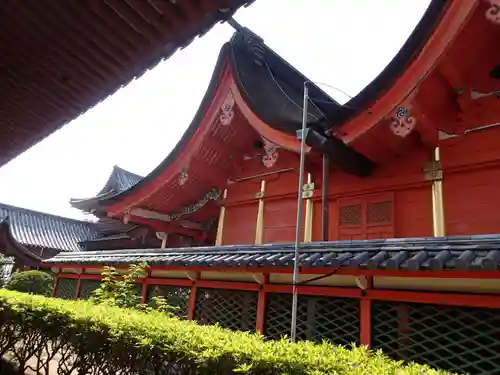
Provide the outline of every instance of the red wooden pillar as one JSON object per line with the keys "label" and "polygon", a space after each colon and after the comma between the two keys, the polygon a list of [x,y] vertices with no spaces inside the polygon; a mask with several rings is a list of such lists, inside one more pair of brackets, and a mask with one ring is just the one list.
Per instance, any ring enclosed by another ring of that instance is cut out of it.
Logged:
{"label": "red wooden pillar", "polygon": [[[363,292],[360,302],[360,344],[369,348],[371,344],[371,333],[372,329],[371,324],[372,301],[366,298]],[[366,289],[371,289],[373,286],[373,278],[370,276],[366,276]]]}
{"label": "red wooden pillar", "polygon": [[194,320],[195,316],[196,305],[197,293],[197,285],[200,275],[199,271],[190,275],[187,276],[193,281],[193,283],[191,287],[191,292],[188,305],[187,319],[190,320]]}
{"label": "red wooden pillar", "polygon": [[149,269],[147,272],[147,277],[146,277],[142,280],[141,299],[141,304],[145,304],[147,301],[148,293],[149,279],[151,275],[151,271]]}
{"label": "red wooden pillar", "polygon": [[85,271],[85,268],[80,269],[80,271],[82,273],[78,273],[77,285],[76,288],[75,299],[79,299],[81,292],[81,285],[82,275]]}
{"label": "red wooden pillar", "polygon": [[197,289],[196,282],[192,284],[191,291],[191,292],[188,305],[188,312],[187,316],[188,320],[193,320],[195,316],[196,303]]}
{"label": "red wooden pillar", "polygon": [[81,285],[81,277],[79,274],[78,276],[76,288],[75,299],[78,299],[80,297]]}
{"label": "red wooden pillar", "polygon": [[53,280],[52,297],[55,297],[56,295],[57,288],[58,282],[58,275],[56,274]]}
{"label": "red wooden pillar", "polygon": [[266,297],[266,293],[264,288],[269,282],[269,274],[263,274],[263,283],[261,284],[261,288],[258,293],[257,317],[256,322],[256,331],[261,334],[265,333],[264,332],[265,319]]}

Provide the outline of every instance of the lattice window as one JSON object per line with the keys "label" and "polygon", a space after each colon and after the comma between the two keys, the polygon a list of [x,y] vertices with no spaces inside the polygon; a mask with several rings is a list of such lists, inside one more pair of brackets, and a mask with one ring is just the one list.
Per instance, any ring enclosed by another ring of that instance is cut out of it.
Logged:
{"label": "lattice window", "polygon": [[100,280],[81,280],[80,293],[80,299],[87,299],[91,298],[94,291],[98,288],[100,284]]}
{"label": "lattice window", "polygon": [[71,279],[59,278],[57,281],[56,294],[54,295],[58,298],[67,299],[74,299],[76,296],[77,280],[75,279]]}
{"label": "lattice window", "polygon": [[187,318],[189,298],[191,294],[191,287],[180,287],[161,285],[148,285],[148,301],[151,301],[154,296],[161,296],[165,298],[170,306],[174,306],[178,308],[175,312],[176,315],[181,318]]}
{"label": "lattice window", "polygon": [[500,310],[436,305],[375,302],[373,308],[373,348],[382,350],[392,357],[399,360],[413,361],[454,372],[487,375],[500,374]]}
{"label": "lattice window", "polygon": [[[338,345],[348,345],[359,342],[359,301],[354,299],[345,299],[300,295],[298,303],[297,332],[297,337],[302,340],[311,340],[315,341],[328,340]],[[265,326],[265,335],[270,338],[278,339],[284,336],[290,337],[292,298],[292,294],[269,293],[267,299]]]}
{"label": "lattice window", "polygon": [[367,209],[367,224],[375,224],[392,223],[392,202],[387,201],[385,202],[380,202],[372,203],[368,204]]}
{"label": "lattice window", "polygon": [[222,327],[235,330],[248,331],[255,331],[256,325],[258,293],[254,292],[216,289],[198,289],[196,299],[195,320],[202,324],[214,324],[219,323]]}
{"label": "lattice window", "polygon": [[339,226],[358,226],[362,224],[362,205],[350,205],[348,206],[344,206],[340,207],[339,214]]}

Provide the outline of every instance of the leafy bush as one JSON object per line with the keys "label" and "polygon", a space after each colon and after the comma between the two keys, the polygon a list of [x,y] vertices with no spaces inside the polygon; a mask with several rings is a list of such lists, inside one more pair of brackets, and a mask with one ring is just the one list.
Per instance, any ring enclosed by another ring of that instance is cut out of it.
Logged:
{"label": "leafy bush", "polygon": [[101,282],[98,288],[94,291],[91,299],[94,303],[105,304],[112,306],[131,308],[137,307],[140,303],[141,296],[137,294],[135,281],[140,278],[145,277],[147,274],[146,270],[147,266],[146,264],[141,264],[137,265],[131,265],[128,270],[121,274],[113,267],[106,266],[101,273]]}
{"label": "leafy bush", "polygon": [[353,348],[335,347],[327,343],[315,344],[308,342],[290,343],[284,339],[280,341],[265,341],[260,335],[229,331],[216,326],[199,326],[193,322],[179,320],[155,311],[145,312],[100,304],[96,305],[89,301],[68,301],[5,291],[0,291],[0,354],[14,359],[20,370],[26,369],[29,358],[35,357],[36,373],[48,373],[50,360],[58,353],[59,359],[58,375],[68,375],[72,372],[82,374],[234,374],[239,372],[246,374],[306,374],[317,375],[324,374],[351,375],[382,374],[417,375],[443,375],[447,373],[416,364],[406,365],[390,360],[379,352],[373,353],[363,348]]}
{"label": "leafy bush", "polygon": [[137,286],[136,281],[140,278],[147,276],[147,264],[143,263],[136,265],[130,265],[128,269],[122,273],[118,272],[115,267],[105,266],[101,274],[101,282],[98,288],[94,291],[90,300],[95,303],[126,308],[131,308],[146,311],[155,310],[160,311],[171,317],[175,316],[178,307],[169,305],[167,300],[163,296],[153,295],[149,305],[141,303],[141,297],[137,292]]}
{"label": "leafy bush", "polygon": [[41,271],[35,270],[17,272],[13,274],[10,280],[6,283],[5,288],[11,290],[27,293],[36,294],[47,296],[51,296],[53,278],[49,273]]}

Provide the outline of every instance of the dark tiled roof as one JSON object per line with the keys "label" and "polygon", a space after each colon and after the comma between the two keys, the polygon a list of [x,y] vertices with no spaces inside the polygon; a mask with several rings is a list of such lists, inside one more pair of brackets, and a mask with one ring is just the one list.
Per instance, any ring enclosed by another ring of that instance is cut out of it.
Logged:
{"label": "dark tiled roof", "polygon": [[99,200],[105,199],[109,199],[127,190],[137,184],[143,177],[139,175],[135,174],[117,166],[114,166],[112,171],[102,189],[93,197],[80,199],[78,198],[70,200],[70,204],[74,207],[82,210],[88,212],[99,210]]}
{"label": "dark tiled roof", "polygon": [[[305,244],[301,250],[300,263],[302,267],[334,268],[341,267],[350,267],[370,269],[409,270],[437,270],[450,269],[461,270],[476,269],[488,271],[498,269],[500,261],[500,235],[469,236],[434,238],[414,238],[356,241],[321,242]],[[294,244],[271,244],[267,245],[253,245],[210,247],[182,249],[121,250],[72,253],[62,253],[45,262],[56,264],[126,264],[144,262],[153,265],[191,267],[222,267],[227,268],[292,267],[294,256]]]}
{"label": "dark tiled roof", "polygon": [[25,246],[52,249],[67,251],[80,251],[79,242],[93,238],[97,236],[98,232],[95,224],[62,217],[17,207],[4,204],[0,204],[0,222],[6,222],[14,240]]}
{"label": "dark tiled roof", "polygon": [[124,169],[114,165],[113,170],[108,179],[105,185],[97,195],[98,196],[111,193],[119,193],[128,189],[133,186],[140,181],[143,177],[128,171]]}

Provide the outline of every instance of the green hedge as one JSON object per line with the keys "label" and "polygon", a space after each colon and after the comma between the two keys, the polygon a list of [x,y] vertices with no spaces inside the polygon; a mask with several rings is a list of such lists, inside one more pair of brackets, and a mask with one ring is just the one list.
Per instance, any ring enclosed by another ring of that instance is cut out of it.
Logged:
{"label": "green hedge", "polygon": [[254,374],[337,374],[364,375],[369,374],[430,375],[447,374],[418,365],[405,365],[390,360],[380,353],[372,353],[362,348],[349,349],[328,344],[314,344],[310,342],[291,344],[287,341],[265,341],[260,335],[228,331],[216,326],[200,326],[194,323],[167,317],[158,312],[144,312],[92,304],[88,301],[67,301],[9,291],[0,291],[0,354],[14,360],[21,369],[26,369],[30,363],[37,363],[29,358],[40,359],[33,370],[37,373],[48,373],[48,362],[57,354],[59,358],[59,375],[70,374],[72,370],[80,374],[233,374],[237,373]]}
{"label": "green hedge", "polygon": [[12,276],[10,280],[6,283],[5,288],[11,290],[28,293],[38,294],[47,296],[51,295],[53,279],[52,275],[47,272],[36,270],[28,270],[30,271],[15,272]]}

